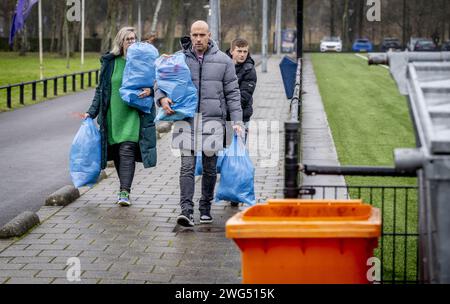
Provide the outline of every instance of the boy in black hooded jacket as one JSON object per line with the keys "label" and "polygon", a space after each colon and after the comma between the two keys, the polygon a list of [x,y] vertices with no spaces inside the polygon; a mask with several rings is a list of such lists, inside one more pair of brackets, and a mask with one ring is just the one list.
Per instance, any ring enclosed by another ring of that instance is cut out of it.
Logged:
{"label": "boy in black hooded jacket", "polygon": [[243,121],[245,124],[245,142],[248,134],[248,127],[250,119],[253,113],[253,94],[256,87],[257,77],[255,67],[255,63],[249,52],[249,43],[245,39],[237,38],[231,42],[231,49],[226,52],[233,60],[235,64],[235,68],[241,94],[241,104],[243,112]]}
{"label": "boy in black hooded jacket", "polygon": [[[256,88],[257,76],[255,68],[255,63],[249,52],[249,44],[245,39],[237,38],[231,42],[231,49],[226,51],[226,52],[232,59],[235,65],[236,74],[238,78],[239,87],[241,96],[241,105],[243,112],[243,121],[245,125],[245,142],[247,141],[250,119],[253,113],[253,94]],[[239,202],[230,202],[233,207],[239,206]],[[226,121],[230,121],[229,116]]]}

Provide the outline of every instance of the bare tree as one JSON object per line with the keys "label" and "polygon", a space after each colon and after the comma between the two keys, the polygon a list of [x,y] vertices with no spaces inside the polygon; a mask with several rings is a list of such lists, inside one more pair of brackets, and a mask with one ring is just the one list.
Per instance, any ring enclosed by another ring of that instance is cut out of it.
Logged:
{"label": "bare tree", "polygon": [[364,35],[364,29],[365,11],[365,0],[357,0],[357,8],[358,26],[358,37],[363,37]]}
{"label": "bare tree", "polygon": [[162,2],[162,0],[158,0],[158,2],[155,9],[153,16],[152,24],[151,28],[151,32],[155,32],[156,30],[157,25],[158,21],[159,13],[161,8]]}
{"label": "bare tree", "polygon": [[104,52],[108,51],[111,47],[113,36],[117,31],[118,14],[119,8],[119,1],[117,0],[108,0],[107,5],[107,14],[105,30],[103,36],[101,48],[103,53]]}
{"label": "bare tree", "polygon": [[181,5],[181,0],[171,0],[171,13],[169,17],[169,20],[166,32],[166,46],[167,52],[172,53],[174,49],[174,42],[175,30],[177,18],[179,16]]}
{"label": "bare tree", "polygon": [[335,36],[335,10],[336,5],[335,4],[335,0],[329,0],[330,2],[330,36]]}

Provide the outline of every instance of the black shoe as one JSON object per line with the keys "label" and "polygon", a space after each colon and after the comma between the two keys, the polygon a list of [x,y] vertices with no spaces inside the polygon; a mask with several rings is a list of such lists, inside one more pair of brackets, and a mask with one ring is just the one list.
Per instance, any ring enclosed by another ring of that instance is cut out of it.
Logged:
{"label": "black shoe", "polygon": [[209,224],[213,222],[213,219],[210,213],[210,211],[203,211],[202,213],[201,211],[200,222],[202,224]]}
{"label": "black shoe", "polygon": [[193,214],[189,212],[185,211],[183,211],[177,218],[177,224],[184,227],[192,227],[195,225],[194,220]]}
{"label": "black shoe", "polygon": [[230,202],[230,206],[233,207],[239,207],[239,202]]}

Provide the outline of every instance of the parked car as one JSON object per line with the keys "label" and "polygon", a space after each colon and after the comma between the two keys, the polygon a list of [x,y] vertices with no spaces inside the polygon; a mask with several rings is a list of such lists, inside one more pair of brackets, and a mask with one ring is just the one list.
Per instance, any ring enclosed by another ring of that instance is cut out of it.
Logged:
{"label": "parked car", "polygon": [[337,52],[341,52],[342,50],[342,42],[340,38],[341,37],[330,37],[326,36],[321,40],[320,47],[320,51],[323,52],[332,51]]}
{"label": "parked car", "polygon": [[436,51],[438,50],[436,46],[432,40],[419,40],[415,43],[414,50],[416,52],[431,52]]}
{"label": "parked car", "polygon": [[373,50],[373,46],[369,39],[363,38],[359,38],[361,39],[356,39],[353,44],[352,49],[355,52],[370,52]]}
{"label": "parked car", "polygon": [[415,51],[415,46],[417,41],[422,40],[427,40],[426,38],[412,37],[411,36],[409,43],[408,41],[407,47],[408,51],[412,51],[411,52]]}
{"label": "parked car", "polygon": [[441,51],[450,51],[450,40],[445,42],[444,42],[441,47]]}
{"label": "parked car", "polygon": [[401,51],[402,49],[401,43],[400,43],[399,39],[395,38],[387,37],[383,39],[381,46],[381,50],[382,52],[386,52],[390,50],[397,51]]}

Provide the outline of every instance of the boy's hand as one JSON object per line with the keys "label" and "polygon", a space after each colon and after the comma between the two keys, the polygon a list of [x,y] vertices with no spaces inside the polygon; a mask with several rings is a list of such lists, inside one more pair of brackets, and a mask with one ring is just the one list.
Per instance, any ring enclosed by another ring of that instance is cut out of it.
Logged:
{"label": "boy's hand", "polygon": [[140,98],[144,98],[150,96],[151,94],[151,89],[149,88],[144,88],[142,92],[140,93],[138,97]]}
{"label": "boy's hand", "polygon": [[170,98],[165,97],[160,100],[161,107],[163,108],[167,115],[171,115],[175,113],[171,108],[170,105],[174,103],[169,99]]}

